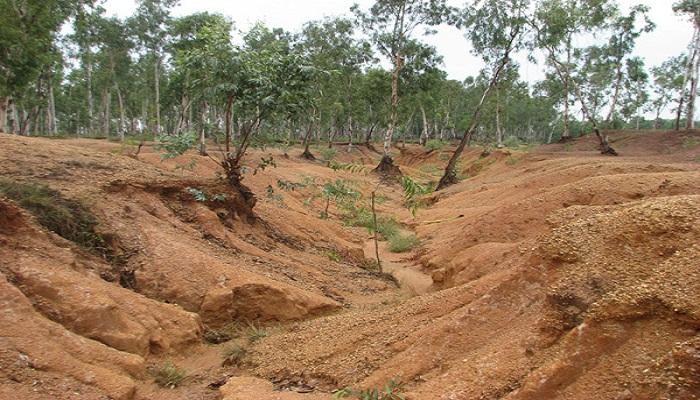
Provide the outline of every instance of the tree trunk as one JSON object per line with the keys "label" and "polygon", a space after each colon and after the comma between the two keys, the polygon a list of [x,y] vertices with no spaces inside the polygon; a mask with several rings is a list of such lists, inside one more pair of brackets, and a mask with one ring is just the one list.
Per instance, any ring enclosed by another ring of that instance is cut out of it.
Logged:
{"label": "tree trunk", "polygon": [[8,127],[8,113],[10,106],[10,101],[11,101],[10,97],[0,97],[0,133],[10,133]]}
{"label": "tree trunk", "polygon": [[610,129],[610,124],[614,116],[614,112],[615,112],[619,96],[622,78],[622,60],[618,58],[617,69],[616,74],[615,89],[611,103],[610,109],[604,123],[604,129]]}
{"label": "tree trunk", "polygon": [[503,134],[501,126],[501,120],[500,116],[501,112],[500,95],[500,87],[497,85],[495,89],[496,95],[496,130],[497,148],[504,148],[503,141]]}
{"label": "tree trunk", "polygon": [[690,74],[690,95],[687,104],[686,129],[695,129],[695,106],[698,89],[698,70],[700,66],[700,30],[696,37],[696,39],[693,45],[693,55],[694,55],[692,67]]}
{"label": "tree trunk", "polygon": [[200,155],[205,156],[207,155],[206,140],[206,134],[205,129],[207,120],[207,116],[209,105],[208,107],[208,102],[204,101],[202,107],[201,117],[200,130]]}
{"label": "tree trunk", "polygon": [[493,74],[490,82],[475,109],[469,127],[462,138],[457,148],[450,159],[446,167],[443,175],[435,191],[439,191],[458,182],[456,170],[457,163],[465,148],[471,140],[473,134],[479,124],[483,106],[490,93],[494,88],[498,82],[501,73],[508,63],[515,40],[521,31],[517,30],[511,33],[510,41],[501,60]]}
{"label": "tree trunk", "polygon": [[680,131],[680,122],[682,114],[682,110],[684,105],[685,97],[683,94],[682,96],[679,100],[679,103],[676,118],[675,125],[675,129],[676,131]]}
{"label": "tree trunk", "polygon": [[420,110],[422,115],[422,133],[420,139],[420,145],[422,146],[426,146],[428,139],[428,124],[426,112],[424,107],[422,103],[420,106]]}
{"label": "tree trunk", "polygon": [[391,105],[389,126],[386,132],[384,139],[383,152],[384,156],[381,164],[385,163],[384,158],[391,158],[390,154],[392,141],[397,122],[399,98],[398,89],[399,79],[403,61],[400,53],[396,53],[394,60],[394,68],[392,72],[391,91]]}
{"label": "tree trunk", "polygon": [[94,104],[92,84],[92,62],[88,60],[86,66],[87,88],[88,115],[88,135],[92,135],[94,131]]}
{"label": "tree trunk", "polygon": [[111,119],[111,91],[105,89],[104,96],[104,132],[108,139],[110,137]]}
{"label": "tree trunk", "polygon": [[570,124],[570,77],[568,73],[570,62],[571,64],[571,36],[569,35],[567,39],[567,57],[566,76],[563,82],[564,90],[564,108],[563,119],[564,129],[561,137],[562,141],[566,141],[571,139]]}
{"label": "tree trunk", "polygon": [[117,95],[119,110],[119,125],[118,132],[121,141],[124,141],[125,137],[126,126],[126,122],[124,104],[123,97],[119,85],[115,82],[115,88]]}
{"label": "tree trunk", "polygon": [[233,96],[229,96],[226,103],[225,118],[225,128],[226,144],[225,142],[226,158],[230,153],[230,148],[232,136],[231,127],[232,129],[232,110],[234,98]]}
{"label": "tree trunk", "polygon": [[160,102],[160,57],[157,53],[155,56],[154,76],[155,78],[155,103],[156,125],[156,135],[159,135],[161,132],[161,125]]}
{"label": "tree trunk", "polygon": [[48,97],[47,120],[47,126],[49,135],[56,136],[58,133],[56,118],[55,98],[53,86],[52,79],[48,79]]}

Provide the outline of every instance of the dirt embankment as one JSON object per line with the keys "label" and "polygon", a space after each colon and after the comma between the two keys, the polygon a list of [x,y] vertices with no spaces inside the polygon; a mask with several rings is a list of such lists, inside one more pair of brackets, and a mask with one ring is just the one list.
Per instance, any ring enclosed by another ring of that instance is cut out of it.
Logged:
{"label": "dirt embankment", "polygon": [[[274,153],[279,167],[245,179],[259,198],[254,225],[235,195],[212,179],[217,166],[203,157],[192,170],[172,170],[179,160],[162,163],[156,154],[146,151],[136,160],[118,154],[119,146],[85,141],[61,142],[0,136],[0,174],[20,182],[42,182],[69,198],[89,204],[111,249],[109,261],[102,259],[45,230],[14,201],[0,199],[0,281],[3,312],[0,316],[0,396],[34,399],[63,398],[97,399],[105,395],[121,399],[323,399],[338,387],[380,388],[393,378],[401,379],[408,399],[696,399],[700,397],[700,169],[700,135],[693,131],[679,134],[615,132],[610,141],[623,156],[615,159],[599,156],[589,138],[530,150],[467,151],[460,164],[462,183],[430,197],[414,221],[402,205],[400,188],[380,186],[380,213],[393,215],[422,240],[417,251],[387,259],[398,275],[416,276],[421,289],[408,294],[362,268],[367,231],[343,226],[333,205],[328,219],[319,219],[322,205],[311,189],[283,190],[290,183],[348,180],[366,195],[379,183],[369,172],[379,156],[358,146],[351,154],[339,149],[337,161],[363,167],[337,171],[274,151],[252,153],[249,164],[270,152]],[[239,364],[221,367],[221,348],[201,345],[202,335],[238,319],[284,324],[249,343]],[[427,152],[410,146],[396,158],[402,171],[425,182],[437,180],[448,149]],[[190,375],[178,390],[157,389],[148,368],[168,358],[189,369]],[[209,197],[206,201],[193,200],[193,188]],[[426,275],[432,277],[433,285],[425,292]]]}

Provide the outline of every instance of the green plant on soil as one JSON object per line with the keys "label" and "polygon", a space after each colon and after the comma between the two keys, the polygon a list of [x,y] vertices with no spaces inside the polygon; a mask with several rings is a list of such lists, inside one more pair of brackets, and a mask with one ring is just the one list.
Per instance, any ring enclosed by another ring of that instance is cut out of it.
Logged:
{"label": "green plant on soil", "polygon": [[401,393],[403,390],[403,384],[397,380],[393,379],[385,385],[384,389],[369,389],[358,391],[350,388],[346,388],[338,390],[333,393],[333,399],[340,399],[352,397],[361,400],[405,400],[405,396]]}
{"label": "green plant on soil", "polygon": [[4,178],[0,178],[0,194],[16,202],[34,216],[40,225],[66,239],[75,243],[84,249],[101,256],[111,261],[113,257],[112,251],[101,234],[96,231],[98,221],[85,205],[80,202],[64,198],[60,193],[41,184],[29,184],[17,182]]}
{"label": "green plant on soil", "polygon": [[401,253],[406,252],[412,249],[417,246],[420,242],[416,235],[410,234],[403,234],[399,233],[394,235],[389,238],[389,250],[394,253]]}
{"label": "green plant on soil", "polygon": [[173,389],[179,386],[183,382],[187,375],[185,371],[171,362],[166,362],[166,363],[157,368],[152,372],[156,383],[161,387]]}

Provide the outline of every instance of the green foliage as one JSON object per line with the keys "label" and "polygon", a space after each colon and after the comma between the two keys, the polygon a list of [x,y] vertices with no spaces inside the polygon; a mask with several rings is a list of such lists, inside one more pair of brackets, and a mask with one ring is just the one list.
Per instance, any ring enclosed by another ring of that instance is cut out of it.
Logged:
{"label": "green foliage", "polygon": [[255,175],[260,171],[264,171],[268,168],[277,168],[277,166],[276,162],[272,156],[270,156],[266,158],[264,157],[263,156],[255,169],[253,174]]}
{"label": "green foliage", "polygon": [[429,150],[432,151],[439,151],[443,149],[446,145],[446,143],[440,140],[436,139],[431,139],[433,140],[428,140],[425,147]]}
{"label": "green foliage", "polygon": [[278,179],[277,182],[277,187],[283,190],[288,191],[296,191],[296,190],[305,188],[307,185],[303,183],[299,183]]}
{"label": "green foliage", "polygon": [[60,193],[43,185],[35,184],[28,184],[17,182],[4,178],[0,178],[0,194],[16,202],[23,208],[30,212],[37,220],[40,225],[64,238],[77,244],[87,250],[104,257],[111,261],[112,251],[101,234],[97,232],[98,221],[85,205],[77,201],[64,198]]}
{"label": "green foliage", "polygon": [[348,388],[338,390],[333,393],[333,399],[341,399],[351,397],[361,400],[405,400],[405,396],[401,393],[403,390],[403,384],[397,380],[393,379],[387,383],[383,389],[368,389],[359,391]]}
{"label": "green foliage", "polygon": [[347,181],[339,179],[334,182],[329,182],[323,185],[321,192],[323,197],[327,199],[331,199],[342,205],[352,204],[353,203],[360,198],[360,193],[351,187]]}
{"label": "green foliage", "polygon": [[268,331],[264,328],[253,323],[248,323],[245,329],[245,336],[249,342],[253,343],[262,339],[269,335]]}
{"label": "green foliage", "polygon": [[336,150],[332,148],[323,148],[319,150],[320,157],[321,155],[321,160],[327,163],[330,163],[334,158],[337,154]]}
{"label": "green foliage", "polygon": [[692,149],[696,147],[700,146],[700,139],[695,137],[689,137],[684,139],[682,143],[682,147],[685,149]]}
{"label": "green foliage", "polygon": [[178,367],[170,361],[156,368],[152,373],[156,383],[160,386],[166,388],[173,389],[179,386],[183,382],[187,375],[186,371]]}
{"label": "green foliage", "polygon": [[200,202],[207,202],[209,201],[222,202],[226,201],[227,198],[225,194],[217,194],[211,195],[206,192],[196,188],[187,187],[186,191],[191,194],[195,201]]}
{"label": "green foliage", "polygon": [[394,253],[401,253],[406,252],[412,249],[420,243],[419,239],[413,234],[406,235],[398,233],[394,235],[389,238],[389,250]]}
{"label": "green foliage", "polygon": [[419,184],[411,178],[407,176],[402,176],[400,180],[404,196],[404,204],[411,213],[414,219],[421,204],[421,200],[420,197],[431,192],[431,188]]}
{"label": "green foliage", "polygon": [[503,143],[506,147],[511,148],[518,148],[521,144],[521,140],[514,136],[507,136],[503,141]]}
{"label": "green foliage", "polygon": [[326,252],[327,257],[332,261],[337,262],[339,262],[343,261],[343,258],[341,254],[334,250],[330,250]]}
{"label": "green foliage", "polygon": [[367,168],[365,166],[351,163],[346,164],[338,162],[332,160],[328,162],[328,167],[335,171],[347,171],[353,173],[363,173],[367,172]]}
{"label": "green foliage", "polygon": [[163,160],[175,158],[182,155],[192,148],[196,144],[197,138],[193,133],[183,133],[179,135],[163,135],[159,137],[155,149],[162,152],[161,157]]}
{"label": "green foliage", "polygon": [[238,365],[243,359],[247,353],[247,349],[236,343],[228,345],[223,349],[222,354],[224,361],[224,365]]}

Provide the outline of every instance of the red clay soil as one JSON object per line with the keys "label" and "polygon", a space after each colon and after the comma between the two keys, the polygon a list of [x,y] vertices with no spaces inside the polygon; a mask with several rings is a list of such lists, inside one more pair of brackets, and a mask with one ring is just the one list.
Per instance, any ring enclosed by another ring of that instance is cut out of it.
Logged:
{"label": "red clay soil", "polygon": [[[341,172],[273,150],[253,151],[246,162],[252,172],[261,156],[274,155],[278,167],[244,175],[244,181],[259,196],[252,225],[235,194],[215,180],[216,163],[194,154],[164,163],[148,146],[137,160],[127,154],[132,150],[109,143],[84,140],[61,141],[0,136],[0,176],[22,182],[39,182],[89,206],[123,262],[115,266],[40,227],[30,215],[9,199],[0,199],[0,399],[173,399],[278,400],[330,399],[333,389],[382,387],[393,378],[403,381],[406,399],[699,399],[700,387],[700,135],[696,132],[613,132],[611,142],[622,157],[600,156],[590,138],[523,151],[499,149],[484,157],[480,148],[466,152],[460,164],[462,182],[429,198],[414,220],[403,206],[399,187],[381,185],[371,171],[380,156],[362,147],[338,148],[337,161],[365,167]],[[405,286],[400,290],[382,276],[362,268],[372,256],[366,230],[344,226],[334,205],[327,220],[319,217],[325,203],[318,195],[322,183],[343,178],[365,195],[379,187],[381,215],[393,215],[419,236],[420,247],[404,255],[384,256]],[[450,149],[429,152],[411,145],[394,158],[403,172],[424,182],[437,181]],[[266,328],[267,336],[248,333],[230,343],[207,345],[202,338],[248,320]],[[168,360],[188,373],[178,389],[159,388],[151,374]],[[222,366],[222,353],[235,343],[246,349],[240,360]],[[196,202],[188,188],[227,196],[225,201]],[[416,290],[409,282],[430,282],[433,286]],[[173,167],[198,160],[192,171]]]}

